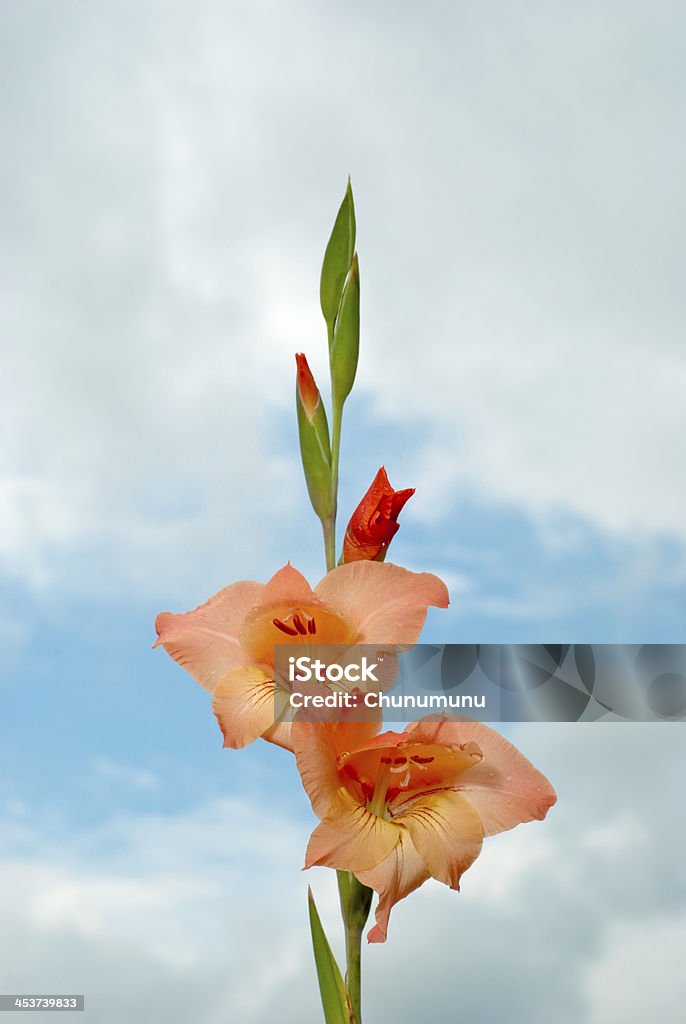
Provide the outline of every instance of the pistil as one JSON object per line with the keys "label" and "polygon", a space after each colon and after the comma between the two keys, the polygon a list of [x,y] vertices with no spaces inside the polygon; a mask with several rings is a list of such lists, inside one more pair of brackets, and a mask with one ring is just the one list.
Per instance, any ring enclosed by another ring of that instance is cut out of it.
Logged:
{"label": "pistil", "polygon": [[372,797],[367,806],[369,811],[376,816],[384,819],[388,819],[386,798],[389,787],[392,780],[392,759],[389,757],[381,757],[380,762],[383,767],[378,775]]}

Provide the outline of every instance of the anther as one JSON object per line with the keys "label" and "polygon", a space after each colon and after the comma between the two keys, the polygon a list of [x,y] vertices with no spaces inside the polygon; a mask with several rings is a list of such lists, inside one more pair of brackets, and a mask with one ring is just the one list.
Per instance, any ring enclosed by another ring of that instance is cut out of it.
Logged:
{"label": "anther", "polygon": [[288,625],[278,618],[274,618],[272,621],[274,626],[284,633],[291,636],[298,636],[298,630]]}
{"label": "anther", "polygon": [[305,625],[302,621],[297,612],[293,616],[293,623],[297,630],[301,635],[307,635],[307,629]]}

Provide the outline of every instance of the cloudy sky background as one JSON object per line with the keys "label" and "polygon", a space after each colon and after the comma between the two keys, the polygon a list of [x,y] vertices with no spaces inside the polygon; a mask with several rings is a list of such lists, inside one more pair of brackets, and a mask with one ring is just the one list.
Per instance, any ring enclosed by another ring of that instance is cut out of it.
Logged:
{"label": "cloudy sky background", "polygon": [[[322,572],[321,545],[300,475],[293,416],[293,352],[304,349],[321,380],[327,367],[317,295],[322,251],[349,172],[355,189],[363,296],[363,347],[357,388],[346,410],[342,503],[344,520],[383,461],[395,486],[417,486],[392,557],[411,568],[437,570],[451,586],[452,608],[430,617],[425,636],[436,641],[686,642],[684,263],[684,13],[677,3],[349,4],[5,0],[1,11],[2,399],[0,406],[0,612],[2,735],[0,746],[0,992],[79,990],[93,1022],[318,1020],[299,866],[312,818],[289,759],[262,744],[236,756],[224,751],[204,693],[151,644],[155,612],[191,608],[234,578],[264,579],[289,558],[315,581]],[[669,725],[517,727],[514,740],[553,779],[561,798],[549,821],[491,841],[456,896],[431,884],[395,910],[388,946],[368,953],[367,1019],[516,1021],[639,1022],[649,1012],[672,1020],[686,995],[676,952],[686,939],[682,728]],[[313,881],[332,933],[336,918],[332,881],[321,871]]]}

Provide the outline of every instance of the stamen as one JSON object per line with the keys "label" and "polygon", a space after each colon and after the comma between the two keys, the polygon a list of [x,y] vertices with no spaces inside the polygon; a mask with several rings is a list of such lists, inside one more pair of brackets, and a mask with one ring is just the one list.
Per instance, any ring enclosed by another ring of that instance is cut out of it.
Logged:
{"label": "stamen", "polygon": [[302,621],[298,613],[294,613],[292,621],[296,628],[298,632],[302,635],[307,635],[307,629],[305,625]]}
{"label": "stamen", "polygon": [[307,619],[307,629],[310,634],[316,634],[316,623],[314,617],[312,617]]}
{"label": "stamen", "polygon": [[380,763],[386,765],[390,765],[392,762],[391,758],[386,756],[382,756],[380,759]]}
{"label": "stamen", "polygon": [[403,756],[395,758],[393,763],[396,765],[403,765],[407,762],[407,758],[406,756]]}
{"label": "stamen", "polygon": [[291,636],[298,636],[298,630],[291,627],[278,618],[274,618],[272,621],[274,626],[284,633]]}
{"label": "stamen", "polygon": [[413,755],[410,760],[419,766],[427,765],[431,763],[435,760],[435,756],[421,757],[418,755]]}

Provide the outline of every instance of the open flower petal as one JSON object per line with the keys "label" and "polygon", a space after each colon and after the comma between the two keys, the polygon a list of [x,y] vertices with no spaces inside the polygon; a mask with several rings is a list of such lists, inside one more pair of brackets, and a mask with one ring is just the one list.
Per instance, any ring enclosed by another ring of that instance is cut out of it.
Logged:
{"label": "open flower petal", "polygon": [[257,666],[242,666],[226,674],[215,687],[212,703],[212,708],[222,731],[224,738],[224,746],[235,749],[241,748],[254,741],[265,733],[274,723],[274,704],[275,692],[272,677]]}
{"label": "open flower petal", "polygon": [[354,800],[346,790],[341,788],[327,818],[313,831],[307,848],[305,868],[322,865],[355,872],[370,869],[387,857],[400,838],[400,829],[395,825],[372,813]]}
{"label": "open flower petal", "polygon": [[278,603],[283,601],[294,604],[303,603],[309,603],[316,600],[314,593],[305,577],[288,562],[285,566],[278,570],[264,586],[261,603],[265,604]]}
{"label": "open flower petal", "polygon": [[159,637],[154,646],[163,646],[167,653],[210,693],[222,677],[246,660],[239,642],[239,633],[244,619],[261,598],[265,585],[250,581],[241,581],[226,587],[196,609],[183,614],[161,613],[156,618],[155,627]]}
{"label": "open flower petal", "polygon": [[269,727],[262,735],[262,739],[292,753],[293,747],[291,732],[291,723],[287,722],[277,722]]}
{"label": "open flower petal", "polygon": [[414,644],[418,639],[424,624],[429,605],[444,608],[450,603],[447,588],[437,576],[429,573],[414,573],[395,565],[363,560],[340,566],[328,574],[314,589],[318,597],[332,607],[355,627],[357,644]]}
{"label": "open flower petal", "polygon": [[388,856],[373,869],[356,873],[357,878],[362,884],[372,888],[380,895],[375,913],[376,923],[368,933],[367,938],[370,943],[386,942],[388,923],[391,910],[394,905],[422,885],[430,876],[423,859],[414,846],[408,832],[401,830],[398,842]]}
{"label": "open flower petal", "polygon": [[459,889],[460,877],[478,856],[481,851],[483,836],[482,824],[478,814],[466,799],[457,792],[448,790],[439,790],[410,801],[393,820],[406,828],[416,849],[422,858],[431,876],[455,889]]}
{"label": "open flower petal", "polygon": [[455,787],[473,806],[481,819],[485,835],[493,835],[525,822],[543,819],[557,798],[554,789],[548,780],[522,753],[495,730],[479,722],[458,720],[438,716],[410,724],[404,732],[416,742],[465,745],[471,742],[478,744],[483,756],[481,761],[470,768],[459,778]]}
{"label": "open flower petal", "polygon": [[341,754],[372,738],[380,729],[380,722],[353,721],[349,723],[296,722],[291,725],[291,738],[298,768],[303,785],[310,799],[314,811],[320,819],[326,818],[341,787],[341,781],[337,768],[337,761]]}

